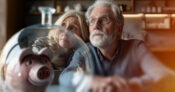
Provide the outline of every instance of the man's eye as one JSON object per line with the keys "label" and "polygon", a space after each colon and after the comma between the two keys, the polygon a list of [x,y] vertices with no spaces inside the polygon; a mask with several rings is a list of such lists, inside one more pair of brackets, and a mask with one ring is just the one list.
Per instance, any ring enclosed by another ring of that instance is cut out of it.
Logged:
{"label": "man's eye", "polygon": [[105,17],[103,17],[102,20],[105,21],[108,19]]}
{"label": "man's eye", "polygon": [[102,23],[108,23],[109,21],[109,19],[105,17],[104,17],[101,19]]}
{"label": "man's eye", "polygon": [[94,19],[91,19],[89,22],[90,25],[93,25],[95,21]]}
{"label": "man's eye", "polygon": [[89,21],[91,22],[90,23],[94,22],[94,19],[93,19]]}

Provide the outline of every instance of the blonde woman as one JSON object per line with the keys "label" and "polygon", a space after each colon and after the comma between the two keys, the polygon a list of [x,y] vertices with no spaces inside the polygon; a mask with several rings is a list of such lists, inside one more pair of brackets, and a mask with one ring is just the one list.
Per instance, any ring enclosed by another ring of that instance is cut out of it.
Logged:
{"label": "blonde woman", "polygon": [[[83,41],[87,42],[89,39],[89,33],[88,28],[86,23],[84,14],[81,12],[73,10],[72,10],[70,11],[69,11],[63,14],[55,23],[55,25],[60,25],[71,31],[77,35],[77,36],[81,37]],[[48,37],[49,36],[50,39],[52,37],[57,38],[59,34],[57,33],[59,33],[58,30],[53,30],[49,33]]]}
{"label": "blonde woman", "polygon": [[88,41],[89,35],[88,28],[86,23],[84,14],[80,12],[72,10],[65,13],[57,20],[55,24],[58,25],[63,26],[63,27],[68,30],[51,30],[48,35],[48,37],[37,39],[33,45],[33,47],[35,50],[39,50],[44,47],[49,47],[52,51],[54,55],[53,60],[52,60],[54,68],[59,70],[61,71],[68,65],[70,60],[73,53],[72,48],[73,42],[69,35],[68,35],[70,32],[66,32],[68,31],[72,31],[71,32],[72,33],[74,33],[81,38],[82,38],[83,41],[86,42]]}

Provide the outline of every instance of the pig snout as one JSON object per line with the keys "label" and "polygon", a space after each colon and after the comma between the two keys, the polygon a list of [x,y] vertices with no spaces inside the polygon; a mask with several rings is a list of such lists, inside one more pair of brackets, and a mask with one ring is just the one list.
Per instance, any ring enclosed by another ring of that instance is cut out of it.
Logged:
{"label": "pig snout", "polygon": [[36,86],[40,86],[48,84],[50,81],[51,83],[53,73],[52,70],[52,69],[45,65],[39,64],[35,65],[34,65],[31,69],[29,73],[29,82],[34,85]]}
{"label": "pig snout", "polygon": [[42,80],[47,79],[50,75],[49,68],[45,67],[43,67],[39,69],[38,72],[38,78]]}

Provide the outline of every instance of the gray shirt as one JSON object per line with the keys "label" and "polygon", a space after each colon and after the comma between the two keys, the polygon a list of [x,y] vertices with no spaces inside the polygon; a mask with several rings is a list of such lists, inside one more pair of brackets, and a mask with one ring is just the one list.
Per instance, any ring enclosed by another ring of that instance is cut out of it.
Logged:
{"label": "gray shirt", "polygon": [[146,47],[142,41],[136,40],[120,40],[119,43],[118,48],[115,54],[112,59],[112,61],[109,61],[104,58],[98,48],[96,48],[89,43],[88,44],[89,49],[90,47],[90,51],[92,55],[94,68],[94,74],[97,75],[107,76],[114,75],[118,75],[122,77],[128,78],[140,76],[142,75],[142,72],[140,67],[140,63],[145,55],[146,54],[150,54],[149,50]]}
{"label": "gray shirt", "polygon": [[[89,62],[91,62],[93,66],[92,68],[94,75],[106,76],[110,76],[115,75],[128,79],[137,78],[141,80],[148,76],[148,77],[151,77],[146,79],[151,79],[151,81],[158,80],[164,77],[161,77],[165,75],[166,75],[168,70],[165,66],[160,63],[148,49],[145,45],[143,41],[137,40],[120,40],[119,43],[117,50],[111,61],[105,60],[98,48],[94,47],[92,44],[88,43],[87,46],[89,47],[91,55],[92,55],[92,61]],[[71,81],[72,75],[70,74],[74,72],[72,70],[76,71],[77,67],[85,67],[84,62],[82,61],[84,61],[86,57],[81,53],[84,52],[80,49],[76,51],[70,64],[62,73],[60,77],[60,83],[63,85],[68,86],[72,85],[70,81]]]}

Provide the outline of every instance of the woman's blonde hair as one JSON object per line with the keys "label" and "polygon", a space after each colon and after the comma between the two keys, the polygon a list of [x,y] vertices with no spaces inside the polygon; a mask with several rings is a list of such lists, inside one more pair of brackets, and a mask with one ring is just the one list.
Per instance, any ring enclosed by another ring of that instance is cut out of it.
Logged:
{"label": "woman's blonde hair", "polygon": [[[89,35],[88,26],[87,26],[85,17],[83,13],[78,11],[72,10],[70,11],[68,11],[61,16],[55,23],[55,25],[61,25],[64,20],[69,17],[76,17],[77,18],[80,25],[81,37],[83,41],[88,42],[89,40]],[[51,32],[50,30],[48,37],[51,38],[51,37],[55,38],[56,37],[57,39],[57,30],[52,30]]]}

